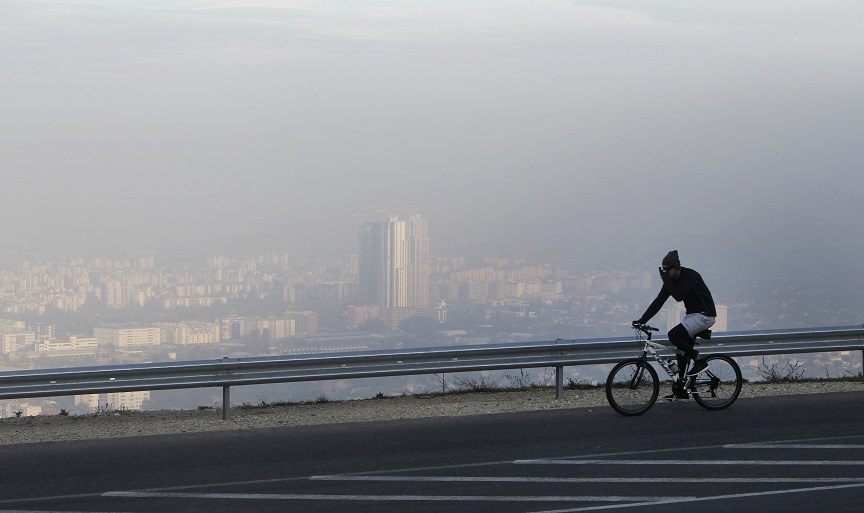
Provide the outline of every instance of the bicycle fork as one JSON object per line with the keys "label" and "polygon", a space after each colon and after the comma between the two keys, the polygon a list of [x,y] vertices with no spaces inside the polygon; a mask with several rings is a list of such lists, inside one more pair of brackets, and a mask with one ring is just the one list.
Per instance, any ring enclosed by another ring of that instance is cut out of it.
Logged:
{"label": "bicycle fork", "polygon": [[643,357],[636,371],[630,381],[629,386],[629,390],[634,390],[638,388],[642,381],[645,372],[645,367],[650,364],[647,359]]}

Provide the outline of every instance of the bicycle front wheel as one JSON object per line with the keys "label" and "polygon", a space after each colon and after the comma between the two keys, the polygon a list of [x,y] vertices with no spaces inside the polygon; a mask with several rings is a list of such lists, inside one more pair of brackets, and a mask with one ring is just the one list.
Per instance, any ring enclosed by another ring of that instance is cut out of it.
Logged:
{"label": "bicycle front wheel", "polygon": [[733,359],[724,355],[707,356],[708,370],[692,378],[689,384],[693,393],[694,400],[701,406],[709,410],[720,410],[729,407],[737,398],[740,393],[742,385],[742,375],[739,367]]}
{"label": "bicycle front wheel", "polygon": [[623,415],[630,416],[640,415],[650,409],[657,399],[659,391],[658,374],[648,361],[634,359],[619,363],[611,371],[606,382],[606,393],[608,401],[614,410]]}

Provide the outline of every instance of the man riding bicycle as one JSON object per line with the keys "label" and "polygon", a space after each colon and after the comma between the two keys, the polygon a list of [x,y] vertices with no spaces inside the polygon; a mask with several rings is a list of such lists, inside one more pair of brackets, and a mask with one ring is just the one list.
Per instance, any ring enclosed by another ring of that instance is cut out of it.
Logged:
{"label": "man riding bicycle", "polygon": [[[632,322],[634,326],[645,324],[658,313],[670,296],[678,302],[684,303],[686,313],[682,321],[668,332],[668,340],[686,354],[678,357],[678,366],[683,373],[688,358],[693,360],[693,366],[685,376],[695,376],[707,370],[707,364],[700,357],[694,346],[696,337],[710,338],[710,328],[716,322],[716,310],[712,295],[699,273],[694,270],[681,266],[677,250],[672,250],[664,257],[659,271],[662,282],[662,286],[658,295],[648,307],[640,319]],[[686,391],[675,391],[668,399],[689,399]]]}

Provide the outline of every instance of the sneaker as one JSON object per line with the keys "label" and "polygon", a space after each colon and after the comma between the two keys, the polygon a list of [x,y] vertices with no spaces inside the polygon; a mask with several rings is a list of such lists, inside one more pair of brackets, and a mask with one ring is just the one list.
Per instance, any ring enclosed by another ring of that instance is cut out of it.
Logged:
{"label": "sneaker", "polygon": [[665,396],[665,401],[689,401],[690,397],[687,392],[675,392]]}
{"label": "sneaker", "polygon": [[694,362],[693,367],[686,374],[686,376],[695,376],[699,374],[708,370],[708,363],[703,359]]}

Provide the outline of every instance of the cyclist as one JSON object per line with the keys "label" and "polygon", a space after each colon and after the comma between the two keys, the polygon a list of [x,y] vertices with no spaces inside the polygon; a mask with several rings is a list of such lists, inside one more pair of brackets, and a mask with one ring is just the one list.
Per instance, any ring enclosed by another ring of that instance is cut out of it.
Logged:
{"label": "cyclist", "polygon": [[[716,310],[712,295],[699,273],[694,270],[681,266],[677,250],[672,250],[663,259],[659,271],[662,282],[662,286],[658,295],[639,319],[633,322],[634,326],[645,324],[659,311],[670,296],[678,302],[684,303],[686,313],[682,321],[668,332],[668,340],[686,354],[678,357],[678,365],[683,373],[688,358],[694,362],[690,371],[686,372],[686,376],[695,376],[707,370],[707,365],[700,357],[695,347],[695,337],[710,338],[710,329],[716,321]],[[686,391],[674,391],[667,399],[689,399]]]}

